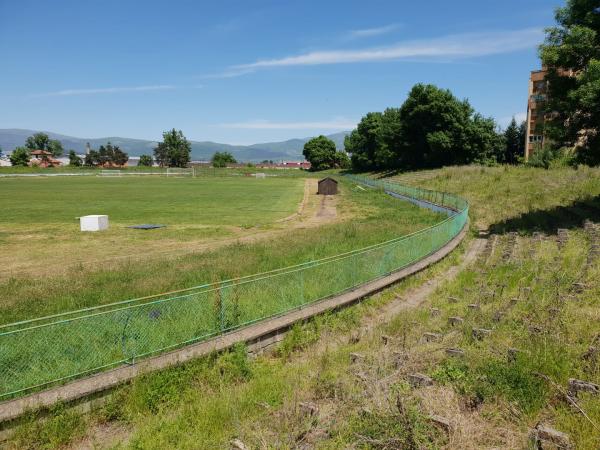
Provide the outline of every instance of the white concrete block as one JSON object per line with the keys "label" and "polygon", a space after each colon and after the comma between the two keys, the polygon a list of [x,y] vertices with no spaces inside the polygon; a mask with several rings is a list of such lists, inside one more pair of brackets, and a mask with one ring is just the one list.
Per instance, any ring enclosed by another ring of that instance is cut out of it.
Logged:
{"label": "white concrete block", "polygon": [[80,217],[80,227],[81,231],[96,231],[107,230],[109,227],[109,221],[107,215],[89,215]]}

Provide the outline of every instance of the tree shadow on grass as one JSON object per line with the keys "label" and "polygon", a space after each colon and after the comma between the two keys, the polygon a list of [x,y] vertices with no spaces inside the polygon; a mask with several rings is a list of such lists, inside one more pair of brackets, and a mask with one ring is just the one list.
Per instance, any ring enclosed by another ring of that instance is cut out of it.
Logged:
{"label": "tree shadow on grass", "polygon": [[535,232],[543,232],[550,235],[556,234],[558,228],[571,229],[582,228],[585,220],[589,220],[593,222],[600,222],[600,195],[586,199],[574,202],[566,206],[559,206],[544,210],[536,210],[521,214],[521,215],[492,224],[489,228],[490,232],[500,234],[510,232],[518,232],[521,234],[529,235]]}

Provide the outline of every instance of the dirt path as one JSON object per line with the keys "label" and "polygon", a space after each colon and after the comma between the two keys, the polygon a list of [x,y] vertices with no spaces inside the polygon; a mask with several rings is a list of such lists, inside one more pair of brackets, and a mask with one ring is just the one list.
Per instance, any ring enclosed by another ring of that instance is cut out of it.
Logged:
{"label": "dirt path", "polygon": [[454,280],[459,273],[475,261],[478,255],[482,252],[486,242],[486,239],[474,239],[470,244],[460,264],[452,267],[423,284],[408,291],[394,301],[384,306],[378,314],[373,317],[368,317],[370,323],[366,323],[365,326],[372,327],[386,322],[391,318],[404,310],[415,308],[423,304],[434,291],[444,283]]}

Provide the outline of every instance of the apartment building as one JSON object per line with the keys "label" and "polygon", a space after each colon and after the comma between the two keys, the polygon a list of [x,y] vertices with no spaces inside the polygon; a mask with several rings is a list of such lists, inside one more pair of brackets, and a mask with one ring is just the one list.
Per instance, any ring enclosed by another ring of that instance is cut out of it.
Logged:
{"label": "apartment building", "polygon": [[532,71],[530,75],[528,93],[527,122],[527,127],[525,147],[525,159],[528,159],[536,148],[540,148],[544,143],[544,132],[543,134],[545,116],[544,112],[547,99],[547,82],[545,79],[547,71],[544,67],[540,70]]}

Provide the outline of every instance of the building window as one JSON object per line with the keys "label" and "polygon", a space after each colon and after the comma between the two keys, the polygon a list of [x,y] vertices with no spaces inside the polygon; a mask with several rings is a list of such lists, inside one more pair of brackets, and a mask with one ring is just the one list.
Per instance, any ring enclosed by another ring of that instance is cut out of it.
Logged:
{"label": "building window", "polygon": [[531,96],[531,100],[535,101],[536,102],[541,102],[546,100],[546,95],[544,94],[534,94],[532,95]]}
{"label": "building window", "polygon": [[543,136],[541,135],[530,135],[529,138],[529,143],[535,143],[542,142],[543,140]]}

